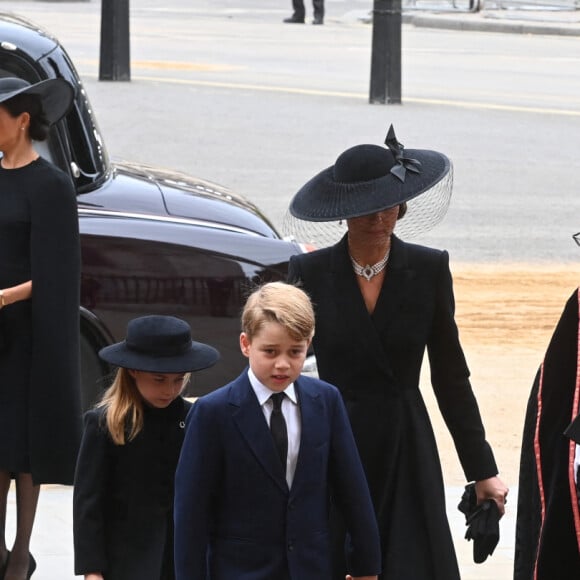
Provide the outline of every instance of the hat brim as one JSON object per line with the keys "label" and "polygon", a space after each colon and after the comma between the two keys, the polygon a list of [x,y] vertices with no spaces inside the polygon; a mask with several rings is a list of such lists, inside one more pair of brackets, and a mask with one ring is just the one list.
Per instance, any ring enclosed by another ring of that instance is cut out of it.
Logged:
{"label": "hat brim", "polygon": [[161,373],[175,373],[199,371],[213,366],[220,358],[219,352],[214,348],[203,343],[192,341],[190,350],[177,355],[165,356],[154,356],[136,351],[127,347],[125,341],[102,348],[99,352],[100,358],[115,366],[148,372]]}
{"label": "hat brim", "polygon": [[449,173],[451,165],[449,160],[444,154],[434,151],[405,149],[405,156],[420,161],[420,174],[407,170],[404,182],[390,172],[378,178],[364,182],[344,183],[336,181],[334,177],[334,166],[328,167],[310,180],[297,192],[291,201],[289,211],[295,217],[302,220],[320,222],[354,218],[382,211],[402,204],[428,191]]}
{"label": "hat brim", "polygon": [[40,97],[46,119],[51,125],[57,122],[67,114],[71,107],[74,97],[74,90],[71,84],[63,79],[49,79],[12,91],[0,94],[0,103],[22,94],[32,94]]}

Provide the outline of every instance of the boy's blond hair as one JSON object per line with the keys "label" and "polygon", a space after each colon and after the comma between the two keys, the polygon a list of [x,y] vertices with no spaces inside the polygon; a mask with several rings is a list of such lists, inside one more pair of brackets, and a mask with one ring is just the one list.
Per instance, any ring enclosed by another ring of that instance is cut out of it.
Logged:
{"label": "boy's blond hair", "polygon": [[253,292],[247,300],[241,316],[242,330],[251,341],[267,322],[276,322],[282,325],[294,340],[310,340],[314,334],[315,318],[312,304],[307,294],[302,290],[295,286],[281,282],[271,282],[263,285]]}

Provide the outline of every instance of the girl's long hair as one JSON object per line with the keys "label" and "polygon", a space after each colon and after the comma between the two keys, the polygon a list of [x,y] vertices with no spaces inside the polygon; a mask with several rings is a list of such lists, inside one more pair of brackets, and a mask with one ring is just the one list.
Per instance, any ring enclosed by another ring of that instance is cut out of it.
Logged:
{"label": "girl's long hair", "polygon": [[96,406],[106,410],[105,416],[107,429],[114,443],[118,445],[123,445],[127,442],[133,440],[143,428],[143,405],[141,396],[138,390],[134,379],[130,374],[128,369],[119,367],[117,371],[114,381],[104,394],[101,400]]}
{"label": "girl's long hair", "polygon": [[[144,416],[143,399],[137,388],[136,381],[131,375],[128,369],[119,367],[112,384],[105,392],[101,400],[95,407],[105,409],[106,427],[114,443],[118,445],[122,445],[133,440],[139,434],[143,427]],[[183,381],[182,392],[190,378],[191,373],[185,373]]]}

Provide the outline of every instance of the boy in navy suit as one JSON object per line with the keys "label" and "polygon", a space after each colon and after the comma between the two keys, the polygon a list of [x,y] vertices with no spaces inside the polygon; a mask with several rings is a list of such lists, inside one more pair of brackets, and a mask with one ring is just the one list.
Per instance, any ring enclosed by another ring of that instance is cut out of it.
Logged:
{"label": "boy in navy suit", "polygon": [[368,488],[342,399],[336,388],[319,380],[300,375],[314,331],[314,313],[309,299],[303,291],[291,285],[276,282],[264,285],[249,297],[242,315],[241,351],[249,360],[249,368],[231,383],[197,400],[188,416],[184,441],[176,475],[175,504],[175,550],[176,580],[330,580],[331,566],[328,517],[331,501],[341,513],[348,527],[349,539],[345,548],[349,565],[349,580],[376,580],[380,567],[379,535]]}

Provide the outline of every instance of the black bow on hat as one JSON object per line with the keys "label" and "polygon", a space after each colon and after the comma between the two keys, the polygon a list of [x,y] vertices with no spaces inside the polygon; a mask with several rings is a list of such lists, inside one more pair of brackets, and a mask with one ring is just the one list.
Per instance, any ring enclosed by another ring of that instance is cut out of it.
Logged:
{"label": "black bow on hat", "polygon": [[[386,147],[370,144],[357,145],[346,150],[337,159],[334,165],[327,168],[308,181],[295,195],[291,201],[289,211],[296,218],[307,221],[322,222],[353,218],[371,214],[397,206],[434,189],[451,171],[450,161],[445,155],[436,151],[421,149],[406,150],[398,141],[391,124],[385,141]],[[445,184],[451,193],[452,179]]]}
{"label": "black bow on hat", "polygon": [[496,503],[493,499],[488,499],[478,505],[475,488],[475,484],[471,483],[466,486],[460,502],[457,508],[465,515],[467,528],[465,538],[469,541],[473,540],[473,559],[475,563],[482,563],[486,560],[488,556],[492,555],[499,541],[499,525],[500,515],[498,507]]}

